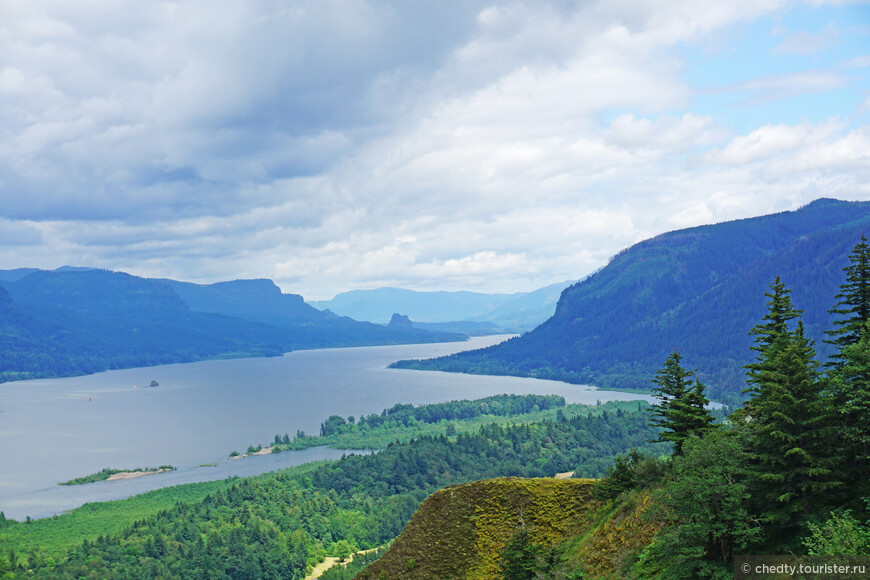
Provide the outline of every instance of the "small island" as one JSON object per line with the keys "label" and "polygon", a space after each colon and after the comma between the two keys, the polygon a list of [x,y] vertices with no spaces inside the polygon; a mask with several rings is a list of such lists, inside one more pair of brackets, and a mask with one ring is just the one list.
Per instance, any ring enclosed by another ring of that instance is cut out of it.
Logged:
{"label": "small island", "polygon": [[60,482],[59,485],[81,485],[101,481],[112,481],[130,479],[150,475],[158,474],[176,470],[176,467],[171,465],[162,465],[156,468],[115,469],[109,468],[105,468],[98,472],[64,482]]}

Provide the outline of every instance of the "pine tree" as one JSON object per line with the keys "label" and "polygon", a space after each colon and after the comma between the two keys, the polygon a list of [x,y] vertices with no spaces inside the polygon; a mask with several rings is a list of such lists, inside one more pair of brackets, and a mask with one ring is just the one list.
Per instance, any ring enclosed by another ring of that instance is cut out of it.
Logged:
{"label": "pine tree", "polygon": [[790,299],[791,290],[787,288],[778,275],[771,285],[771,291],[764,294],[770,299],[767,303],[768,311],[763,318],[763,323],[755,326],[750,330],[749,335],[754,336],[755,344],[750,348],[759,353],[756,362],[745,366],[748,370],[747,377],[748,388],[742,392],[751,395],[755,394],[759,377],[768,367],[770,360],[770,352],[777,342],[789,335],[789,323],[804,312],[795,308]]}
{"label": "pine tree", "polygon": [[870,413],[870,321],[865,326],[858,342],[846,346],[841,350],[839,365],[828,373],[828,388],[835,412],[836,438],[832,438],[830,446],[833,454],[839,459],[837,469],[847,494],[846,503],[855,503],[863,497],[870,497]]}
{"label": "pine tree", "polygon": [[844,364],[842,351],[845,347],[859,343],[864,327],[870,319],[870,247],[865,236],[861,235],[860,240],[853,250],[849,258],[851,264],[844,268],[846,275],[846,280],[840,287],[840,293],[836,295],[837,304],[829,313],[843,317],[834,320],[835,329],[825,332],[833,339],[825,341],[836,346],[839,351],[832,355],[833,360],[832,365],[836,367]]}
{"label": "pine tree", "polygon": [[[756,343],[753,349],[759,353],[756,362],[747,366],[748,393],[752,396],[740,411],[732,416],[746,426],[748,455],[751,461],[749,483],[757,510],[762,520],[784,528],[787,540],[796,533],[797,527],[824,498],[823,492],[836,485],[825,443],[830,435],[830,411],[822,392],[819,367],[811,341],[807,339],[800,313],[791,303],[788,290],[778,276],[769,293],[768,312],[761,323],[752,329]],[[796,330],[790,330],[788,323],[797,318]]]}
{"label": "pine tree", "polygon": [[659,403],[651,407],[652,417],[649,424],[663,428],[663,430],[656,441],[668,441],[674,443],[674,455],[681,455],[682,445],[686,438],[693,434],[699,434],[712,426],[713,418],[706,406],[709,402],[705,395],[705,386],[698,380],[692,385],[691,380],[695,371],[688,371],[681,366],[682,357],[676,349],[668,357],[663,366],[652,380],[657,386],[651,391],[660,398]]}

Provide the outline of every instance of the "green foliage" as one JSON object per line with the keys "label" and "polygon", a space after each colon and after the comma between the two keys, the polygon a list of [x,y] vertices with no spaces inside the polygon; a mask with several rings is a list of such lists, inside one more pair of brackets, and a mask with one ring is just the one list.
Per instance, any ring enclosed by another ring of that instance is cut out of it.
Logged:
{"label": "green foliage", "polygon": [[[371,417],[383,417],[386,412],[363,417],[356,423],[351,423],[338,416],[332,416],[323,423],[321,430],[331,434],[323,436],[309,436],[299,431],[294,438],[275,436],[271,449],[273,453],[325,445],[337,449],[360,449],[367,450],[382,449],[391,443],[408,441],[417,437],[444,435],[451,437],[459,433],[473,433],[485,424],[496,423],[504,425],[552,420],[560,417],[573,417],[579,414],[634,411],[646,403],[623,401],[613,401],[593,408],[585,405],[564,405],[564,398],[557,396],[523,395],[498,395],[474,401],[460,401],[415,407],[401,404],[402,410],[386,420],[373,421]],[[451,422],[444,417],[462,415]],[[494,410],[499,414],[483,414]],[[429,407],[435,407],[435,413]]]}
{"label": "green foliage", "polygon": [[565,406],[565,397],[554,395],[526,395],[504,394],[471,401],[465,400],[416,406],[409,404],[399,404],[378,414],[361,417],[357,424],[334,414],[321,424],[320,435],[324,436],[387,425],[391,427],[407,427],[417,422],[428,423],[437,423],[441,421],[463,420],[486,415],[497,416],[513,416]]}
{"label": "green foliage", "polygon": [[650,519],[667,521],[671,524],[662,531],[648,551],[641,569],[647,573],[656,571],[661,578],[731,578],[730,564],[736,549],[743,549],[760,534],[745,507],[750,495],[746,484],[745,455],[741,442],[732,432],[717,429],[706,433],[703,437],[693,436],[687,439],[683,456],[674,458],[671,477],[652,497],[654,507],[646,514]]}
{"label": "green foliage", "polygon": [[515,533],[505,545],[500,555],[499,567],[503,580],[534,580],[537,573],[547,571],[543,561],[543,547],[532,542],[530,531],[523,526]]}
{"label": "green foliage", "polygon": [[840,287],[841,291],[836,296],[837,304],[830,312],[838,317],[833,320],[834,329],[826,332],[832,339],[828,342],[836,346],[837,350],[832,356],[835,366],[843,365],[844,359],[843,351],[847,346],[857,344],[864,332],[865,326],[870,318],[870,247],[863,232],[858,243],[855,247],[849,257],[850,264],[844,270],[846,274],[846,280]]}
{"label": "green foliage", "polygon": [[655,457],[645,455],[636,449],[632,449],[627,455],[618,455],[613,466],[607,472],[606,476],[598,481],[594,488],[594,496],[601,500],[611,500],[631,491],[647,489],[657,484],[666,473],[666,462]]}
{"label": "green foliage", "polygon": [[809,523],[808,527],[810,534],[804,538],[803,543],[810,555],[827,555],[834,556],[857,555],[870,555],[870,521],[863,525],[847,510],[841,513],[831,512],[829,518],[821,524]]}
{"label": "green foliage", "polygon": [[83,540],[94,541],[101,535],[112,535],[140,520],[171,508],[177,503],[198,502],[208,495],[227,488],[235,483],[235,477],[225,480],[188,484],[151,491],[128,499],[86,504],[67,513],[49,518],[34,520],[29,525],[8,520],[6,525],[0,528],[0,548],[13,548],[16,553],[23,555],[32,550],[40,550],[47,558],[62,559],[69,550],[81,544]]}
{"label": "green foliage", "polygon": [[704,393],[705,386],[697,379],[693,386],[690,379],[694,376],[694,371],[688,371],[681,366],[682,357],[676,349],[668,356],[662,369],[657,373],[652,382],[659,386],[651,390],[660,400],[651,409],[651,424],[662,429],[656,441],[666,441],[674,443],[674,455],[681,455],[683,441],[692,434],[698,434],[710,428],[714,420],[712,415],[706,407],[709,402]]}
{"label": "green foliage", "polygon": [[[799,312],[791,305],[785,285],[777,277],[770,294],[769,311],[763,323],[753,328],[752,333],[756,338],[757,361],[748,367],[747,380],[751,397],[735,418],[745,424],[751,476],[748,483],[758,512],[763,519],[782,527],[786,532],[776,534],[786,537],[795,535],[800,521],[825,501],[823,493],[838,485],[831,467],[833,463],[829,450],[831,415],[829,400],[824,398],[814,349],[806,336]],[[791,330],[788,323],[798,318],[796,329]]]}

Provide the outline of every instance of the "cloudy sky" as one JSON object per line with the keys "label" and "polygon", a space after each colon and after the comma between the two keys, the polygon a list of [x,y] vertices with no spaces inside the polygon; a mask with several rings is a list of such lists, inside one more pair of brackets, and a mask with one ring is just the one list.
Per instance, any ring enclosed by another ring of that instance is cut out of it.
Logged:
{"label": "cloudy sky", "polygon": [[870,3],[832,1],[731,0],[727,2],[651,0],[512,1],[442,0],[196,0],[175,2],[127,0],[1,0],[0,5],[0,269],[84,265],[204,283],[237,278],[272,277],[285,291],[323,300],[345,290],[389,285],[424,290],[525,291],[588,274],[633,242],[670,230],[796,208],[821,196],[870,201]]}

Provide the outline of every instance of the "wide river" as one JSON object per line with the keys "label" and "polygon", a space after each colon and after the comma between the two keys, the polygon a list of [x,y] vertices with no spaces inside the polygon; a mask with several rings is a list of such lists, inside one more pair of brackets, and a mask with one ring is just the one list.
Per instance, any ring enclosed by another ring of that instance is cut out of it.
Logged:
{"label": "wide river", "polygon": [[[388,369],[390,363],[405,358],[426,358],[491,345],[507,337],[473,337],[469,342],[295,351],[281,357],[208,361],[111,371],[82,377],[0,383],[0,510],[14,519],[47,517],[89,502],[123,498],[149,490],[188,482],[221,479],[234,475],[254,475],[309,461],[341,457],[342,451],[318,448],[230,461],[228,452],[271,442],[275,434],[318,433],[321,422],[330,415],[355,416],[377,413],[398,403],[420,404],[484,397],[501,393],[562,395],[571,403],[650,398],[627,393],[600,391],[591,387],[534,379]],[[59,487],[60,482],[108,468],[154,467],[164,464],[179,467],[173,472],[128,480]],[[154,379],[160,386],[147,387]]]}

